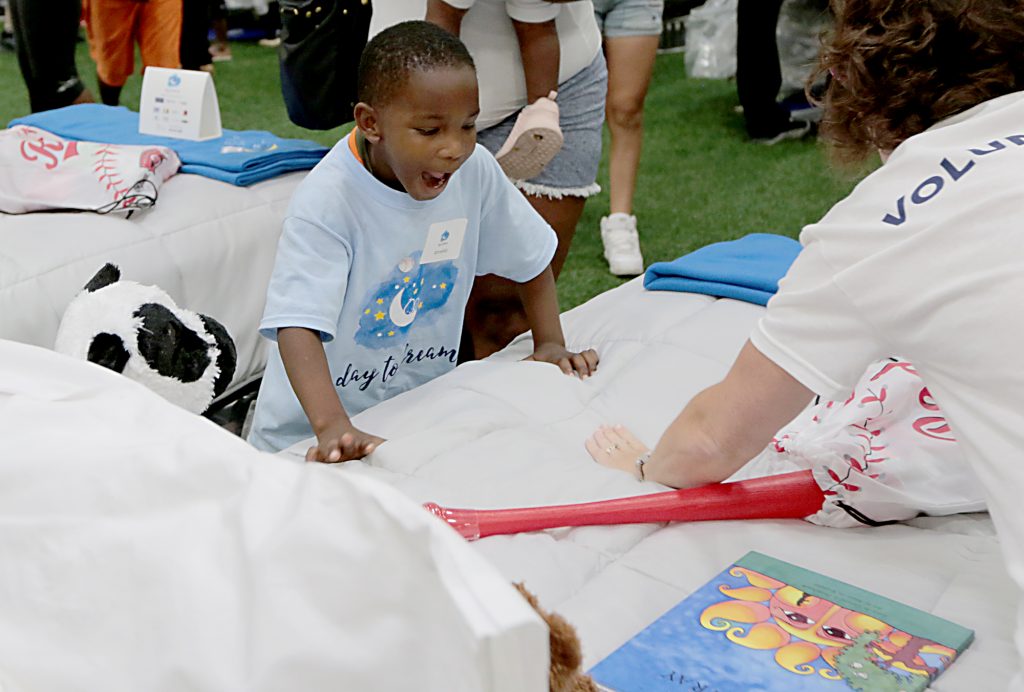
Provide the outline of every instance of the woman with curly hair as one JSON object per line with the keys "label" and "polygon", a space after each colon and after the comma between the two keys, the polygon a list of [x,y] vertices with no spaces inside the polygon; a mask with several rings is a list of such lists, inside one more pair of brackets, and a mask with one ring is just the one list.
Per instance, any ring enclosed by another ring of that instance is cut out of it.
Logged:
{"label": "woman with curly hair", "polygon": [[[836,26],[823,45],[821,70],[833,73],[824,100],[823,133],[839,163],[857,163],[878,152],[885,163],[800,236],[803,249],[724,380],[698,394],[675,419],[651,453],[626,430],[602,428],[586,444],[598,462],[679,488],[724,480],[755,455],[816,395],[843,400],[871,361],[897,353],[914,363],[988,492],[988,502],[1012,577],[1024,587],[1024,513],[1018,508],[1024,493],[1024,53],[1024,0],[832,0]],[[1024,646],[1024,629],[1018,625],[1018,646]]]}

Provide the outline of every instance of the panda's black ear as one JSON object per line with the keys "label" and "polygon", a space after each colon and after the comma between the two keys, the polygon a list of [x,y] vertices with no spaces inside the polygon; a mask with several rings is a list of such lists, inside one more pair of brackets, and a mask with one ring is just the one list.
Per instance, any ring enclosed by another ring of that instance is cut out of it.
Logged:
{"label": "panda's black ear", "polygon": [[130,356],[122,339],[116,335],[104,332],[96,335],[90,344],[87,356],[87,360],[122,374]]}
{"label": "panda's black ear", "polygon": [[215,319],[201,313],[199,316],[209,334],[213,336],[218,347],[219,353],[216,363],[220,372],[214,383],[214,397],[220,396],[227,388],[234,376],[237,364],[237,351],[233,340],[225,327]]}
{"label": "panda's black ear", "polygon": [[121,275],[117,266],[111,263],[106,263],[89,281],[84,287],[85,291],[89,292],[93,292],[113,283],[119,280]]}

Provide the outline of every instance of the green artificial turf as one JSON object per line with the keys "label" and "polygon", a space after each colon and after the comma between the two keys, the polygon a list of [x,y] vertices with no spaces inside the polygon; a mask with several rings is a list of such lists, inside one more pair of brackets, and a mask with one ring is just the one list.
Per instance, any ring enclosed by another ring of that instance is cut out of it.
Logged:
{"label": "green artificial turf", "polygon": [[[638,218],[645,263],[668,260],[712,242],[737,238],[751,232],[775,232],[795,237],[802,226],[818,219],[852,187],[852,181],[831,174],[826,166],[824,149],[814,141],[786,142],[770,147],[747,141],[741,117],[733,111],[737,101],[734,82],[686,78],[682,53],[659,55],[645,111],[645,142],[634,208]],[[326,132],[307,131],[289,123],[280,94],[276,50],[238,42],[232,45],[234,60],[216,65],[215,81],[225,129],[267,129],[281,136],[306,138],[330,145],[350,128],[344,127]],[[598,179],[605,191],[588,201],[558,287],[563,310],[623,282],[607,273],[598,232],[599,219],[608,209],[606,157]],[[13,52],[1,51],[0,60],[0,122],[28,113],[27,97]],[[140,79],[133,76],[122,93],[122,104],[138,108]],[[93,67],[84,44],[79,44],[78,67],[94,89]]]}

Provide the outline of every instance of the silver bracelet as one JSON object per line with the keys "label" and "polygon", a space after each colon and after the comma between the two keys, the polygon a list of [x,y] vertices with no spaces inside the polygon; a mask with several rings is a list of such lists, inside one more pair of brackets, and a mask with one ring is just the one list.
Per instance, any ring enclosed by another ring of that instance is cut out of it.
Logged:
{"label": "silver bracelet", "polygon": [[638,481],[646,481],[645,476],[644,465],[649,461],[651,454],[650,450],[641,455],[635,460],[635,464],[638,475]]}

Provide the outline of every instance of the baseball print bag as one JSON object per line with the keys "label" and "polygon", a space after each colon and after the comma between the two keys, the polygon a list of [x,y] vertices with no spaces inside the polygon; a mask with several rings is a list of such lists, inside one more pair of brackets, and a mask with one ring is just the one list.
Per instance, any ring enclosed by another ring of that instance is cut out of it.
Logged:
{"label": "baseball print bag", "polygon": [[41,129],[19,125],[0,131],[0,212],[14,214],[43,211],[90,211],[98,213],[125,212],[148,208],[155,204],[160,186],[179,170],[181,163],[176,153],[167,147],[111,144],[67,140]]}
{"label": "baseball print bag", "polygon": [[871,364],[847,399],[840,401],[819,400],[777,433],[769,446],[733,478],[753,477],[809,468],[825,496],[823,508],[808,521],[838,528],[878,525],[908,520],[922,514],[936,516],[986,510],[983,491],[940,408],[911,363],[901,358],[891,358]]}

